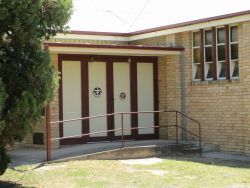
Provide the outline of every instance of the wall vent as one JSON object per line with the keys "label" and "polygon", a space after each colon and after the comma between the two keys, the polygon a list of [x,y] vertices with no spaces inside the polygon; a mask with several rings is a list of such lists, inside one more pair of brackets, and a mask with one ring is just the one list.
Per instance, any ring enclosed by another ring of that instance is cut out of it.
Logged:
{"label": "wall vent", "polygon": [[42,133],[33,133],[33,144],[42,145],[44,144],[44,134]]}

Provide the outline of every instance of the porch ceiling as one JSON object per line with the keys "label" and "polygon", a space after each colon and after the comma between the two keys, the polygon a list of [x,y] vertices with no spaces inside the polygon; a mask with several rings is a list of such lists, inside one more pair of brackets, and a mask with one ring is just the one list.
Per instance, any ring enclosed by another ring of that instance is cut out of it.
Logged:
{"label": "porch ceiling", "polygon": [[109,55],[116,55],[137,56],[156,56],[175,55],[179,55],[182,50],[183,52],[184,48],[174,47],[154,47],[144,46],[126,45],[122,46],[116,45],[107,45],[85,44],[81,44],[59,43],[46,43],[45,46],[47,46],[50,52],[68,54],[88,54]]}

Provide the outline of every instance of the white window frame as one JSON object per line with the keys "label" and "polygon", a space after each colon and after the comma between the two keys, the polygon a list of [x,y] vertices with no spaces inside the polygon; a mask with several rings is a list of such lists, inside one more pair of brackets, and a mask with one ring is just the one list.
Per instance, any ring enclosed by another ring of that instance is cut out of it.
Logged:
{"label": "white window frame", "polygon": [[206,50],[205,52],[206,47],[211,47],[211,48],[213,52],[213,48],[212,43],[210,45],[206,45],[206,31],[211,31],[212,34],[212,30],[213,29],[209,28],[205,30],[204,31],[204,42],[203,40],[204,44],[203,52],[204,54],[204,72],[205,76],[204,74],[205,80],[213,80],[213,76],[212,78],[207,78],[207,64],[212,64],[213,62],[214,61],[206,62]]}
{"label": "white window frame", "polygon": [[[229,30],[229,48],[230,64],[230,79],[239,79],[239,76],[235,77],[232,77],[233,72],[232,67],[232,63],[238,61],[238,62],[239,63],[239,58],[237,59],[233,59],[232,61],[231,56],[231,48],[232,44],[238,44],[238,48],[239,46],[239,34],[237,37],[237,41],[235,42],[231,42],[231,27],[237,27],[237,35],[238,33],[238,25],[230,25]],[[239,52],[238,50],[238,54],[239,56]],[[238,64],[238,66],[240,65]]]}
{"label": "white window frame", "polygon": [[224,27],[217,27],[216,30],[216,58],[217,74],[217,79],[220,80],[224,80],[226,79],[226,75],[225,77],[219,77],[220,72],[219,65],[219,64],[224,62],[225,63],[226,63],[226,59],[223,61],[219,61],[218,58],[219,54],[218,56],[219,52],[218,54],[218,46],[222,46],[224,45],[226,49],[226,37],[224,43],[218,43],[218,30],[223,28],[225,31],[223,32],[227,32],[226,31]]}
{"label": "white window frame", "polygon": [[195,81],[201,81],[201,77],[200,79],[195,79],[195,75],[196,73],[195,69],[197,65],[200,65],[200,70],[201,68],[201,62],[197,63],[194,62],[194,49],[198,49],[202,50],[200,49],[200,45],[198,46],[194,46],[194,33],[200,32],[197,30],[195,31],[193,31],[192,34],[192,80]]}

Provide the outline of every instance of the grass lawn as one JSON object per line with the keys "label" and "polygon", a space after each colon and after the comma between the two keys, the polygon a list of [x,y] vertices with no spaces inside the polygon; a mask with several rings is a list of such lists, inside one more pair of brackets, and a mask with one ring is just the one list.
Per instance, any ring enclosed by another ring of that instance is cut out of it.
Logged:
{"label": "grass lawn", "polygon": [[107,161],[103,160],[73,161],[54,164],[50,164],[35,168],[35,166],[21,166],[14,169],[8,169],[4,175],[0,177],[0,186],[19,187],[61,187],[59,188],[68,187],[117,187],[121,188],[128,187],[154,187],[158,188],[163,187],[216,187],[236,187],[234,188],[250,187],[250,164],[241,162],[214,160],[194,158],[164,158],[160,159],[154,158],[145,160]]}

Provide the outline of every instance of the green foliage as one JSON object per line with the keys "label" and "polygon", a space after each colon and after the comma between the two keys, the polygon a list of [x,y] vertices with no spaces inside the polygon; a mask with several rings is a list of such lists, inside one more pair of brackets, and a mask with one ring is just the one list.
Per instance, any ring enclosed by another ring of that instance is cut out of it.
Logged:
{"label": "green foliage", "polygon": [[54,35],[58,32],[66,31],[67,27],[66,24],[72,12],[72,0],[0,0],[0,22],[1,26],[0,31],[1,38],[0,39],[0,73],[8,96],[4,104],[2,111],[2,119],[5,125],[2,134],[0,134],[0,139],[3,143],[7,143],[11,144],[15,141],[21,141],[27,133],[31,130],[33,125],[41,116],[41,110],[47,102],[52,100],[54,92],[57,87],[57,83],[58,77],[50,63],[50,59],[49,54],[42,49],[42,41]]}
{"label": "green foliage", "polygon": [[1,136],[3,129],[4,131],[5,124],[3,119],[2,118],[2,110],[4,106],[4,105],[7,95],[5,91],[5,89],[2,81],[0,77],[0,134]]}
{"label": "green foliage", "polygon": [[4,146],[0,146],[0,175],[2,175],[5,171],[7,168],[8,164],[10,161],[9,155],[8,157],[5,147],[4,149]]}
{"label": "green foliage", "polygon": [[26,136],[28,132],[32,130],[32,127],[41,116],[41,111],[45,104],[53,99],[54,93],[57,87],[58,78],[57,73],[51,65],[49,53],[44,50],[42,43],[45,39],[48,39],[53,36],[58,32],[63,32],[67,29],[67,25],[65,25],[68,21],[72,12],[72,0],[0,0],[0,73],[5,89],[5,93],[3,88],[0,84],[0,145],[12,144],[15,141],[20,141]]}
{"label": "green foliage", "polygon": [[[5,125],[2,115],[2,110],[4,106],[7,95],[5,91],[5,89],[2,81],[0,78],[0,134],[1,136],[3,129],[4,131]],[[9,158],[4,147],[3,143],[0,140],[0,175],[2,175],[5,171],[9,162],[10,162]]]}

